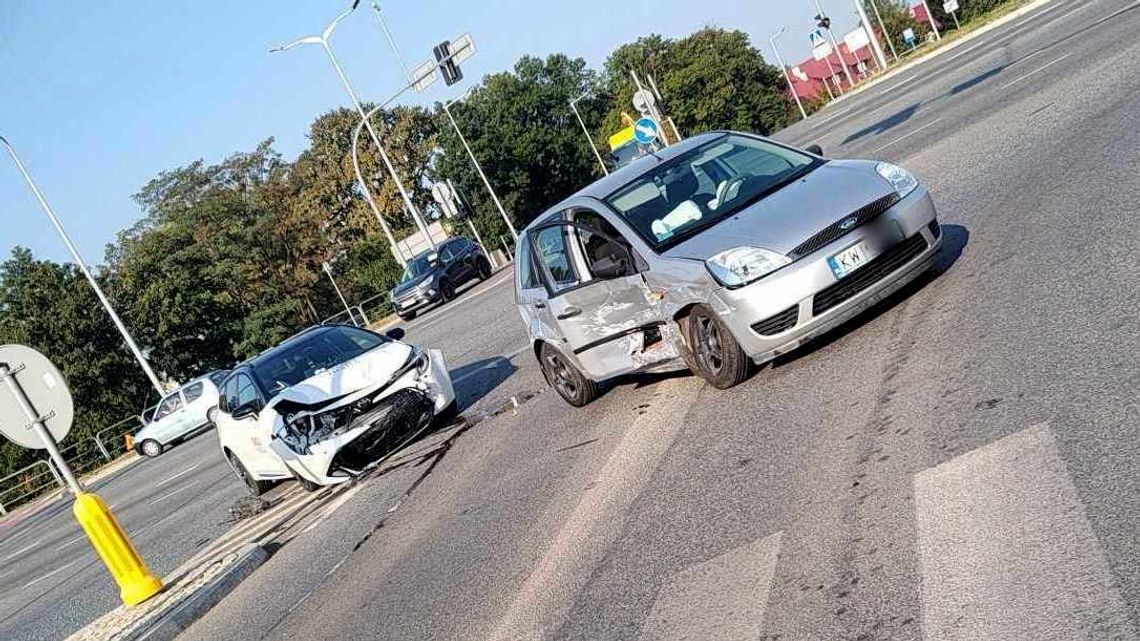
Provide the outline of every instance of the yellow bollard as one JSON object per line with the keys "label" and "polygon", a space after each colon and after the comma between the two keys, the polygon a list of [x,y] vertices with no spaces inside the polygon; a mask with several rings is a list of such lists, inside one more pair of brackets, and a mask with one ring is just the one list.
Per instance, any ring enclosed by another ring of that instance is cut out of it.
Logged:
{"label": "yellow bollard", "polygon": [[161,591],[163,586],[160,580],[153,576],[102,499],[95,494],[80,493],[73,504],[73,512],[94,548],[121,589],[121,598],[124,604],[131,606],[141,603]]}

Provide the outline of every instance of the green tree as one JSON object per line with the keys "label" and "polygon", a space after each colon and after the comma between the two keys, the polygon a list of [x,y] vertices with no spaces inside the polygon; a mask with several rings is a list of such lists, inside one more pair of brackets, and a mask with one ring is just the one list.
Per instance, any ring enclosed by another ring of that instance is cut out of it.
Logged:
{"label": "green tree", "polygon": [[[157,400],[154,391],[101,306],[85,278],[74,265],[35,259],[28,249],[16,247],[8,260],[0,264],[0,344],[14,343],[27,345],[44,353],[64,373],[75,399],[76,421],[64,445],[90,436],[101,429],[142,411],[147,404]],[[0,475],[27,464],[41,456],[0,438]]]}
{"label": "green tree", "polygon": [[923,38],[930,30],[928,23],[918,24],[914,19],[906,3],[902,0],[864,0],[865,11],[871,20],[875,23],[877,32],[883,33],[875,14],[876,7],[886,29],[886,33],[900,55],[908,49],[902,34],[908,28],[913,29],[918,38]]}
{"label": "green tree", "polygon": [[[582,59],[572,59],[562,54],[553,54],[544,59],[526,56],[517,61],[512,71],[486,76],[465,101],[451,106],[452,113],[516,227],[521,227],[548,208],[601,175],[601,171],[570,109],[569,102],[580,95],[585,88],[596,84],[597,78]],[[440,154],[433,166],[431,176],[438,181],[449,177],[471,202],[480,232],[486,236],[506,233],[505,225],[497,221],[499,214],[446,116],[440,112],[437,116]],[[588,125],[596,128],[600,120],[600,103],[585,100],[578,104]]]}
{"label": "green tree", "polygon": [[785,95],[781,70],[765,62],[759,51],[752,47],[745,32],[706,28],[678,40],[670,40],[654,34],[617,48],[607,59],[605,66],[607,84],[613,103],[605,121],[605,132],[613,133],[622,128],[621,113],[632,111],[632,97],[636,87],[629,71],[636,71],[645,84],[653,76],[664,100],[664,109],[685,136],[717,129],[736,129],[766,134],[785,126],[788,116],[788,99]]}

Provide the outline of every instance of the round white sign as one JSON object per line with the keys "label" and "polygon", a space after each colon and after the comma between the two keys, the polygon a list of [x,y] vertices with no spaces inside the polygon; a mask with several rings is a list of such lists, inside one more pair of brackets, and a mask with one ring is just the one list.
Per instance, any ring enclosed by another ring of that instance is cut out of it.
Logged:
{"label": "round white sign", "polygon": [[[0,345],[0,366],[6,366],[8,375],[18,384],[39,417],[44,417],[48,431],[57,442],[62,441],[69,432],[74,419],[74,404],[68,385],[59,371],[44,355],[33,349],[22,345]],[[46,446],[32,428],[31,421],[22,407],[8,380],[0,380],[0,433],[20,446],[36,449],[42,449]],[[0,367],[0,377],[5,373]]]}

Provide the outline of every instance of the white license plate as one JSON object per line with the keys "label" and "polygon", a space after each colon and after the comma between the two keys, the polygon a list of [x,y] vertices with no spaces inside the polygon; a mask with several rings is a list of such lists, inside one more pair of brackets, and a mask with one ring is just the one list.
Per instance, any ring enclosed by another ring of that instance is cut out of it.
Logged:
{"label": "white license plate", "polygon": [[860,242],[828,258],[828,262],[829,266],[837,278],[842,278],[848,275],[870,260],[872,256],[870,248],[866,242]]}

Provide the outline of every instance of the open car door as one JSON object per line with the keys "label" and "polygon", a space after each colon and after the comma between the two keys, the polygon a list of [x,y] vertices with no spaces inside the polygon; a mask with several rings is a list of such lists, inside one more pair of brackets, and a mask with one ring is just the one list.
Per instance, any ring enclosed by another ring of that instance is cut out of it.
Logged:
{"label": "open car door", "polygon": [[662,339],[662,329],[666,321],[659,305],[639,271],[638,259],[627,243],[577,222],[560,221],[538,226],[526,235],[544,279],[548,297],[531,302],[542,323],[552,328],[561,341],[557,346],[565,355],[577,361],[582,371],[591,379],[599,381],[675,358],[679,355],[671,342]]}

